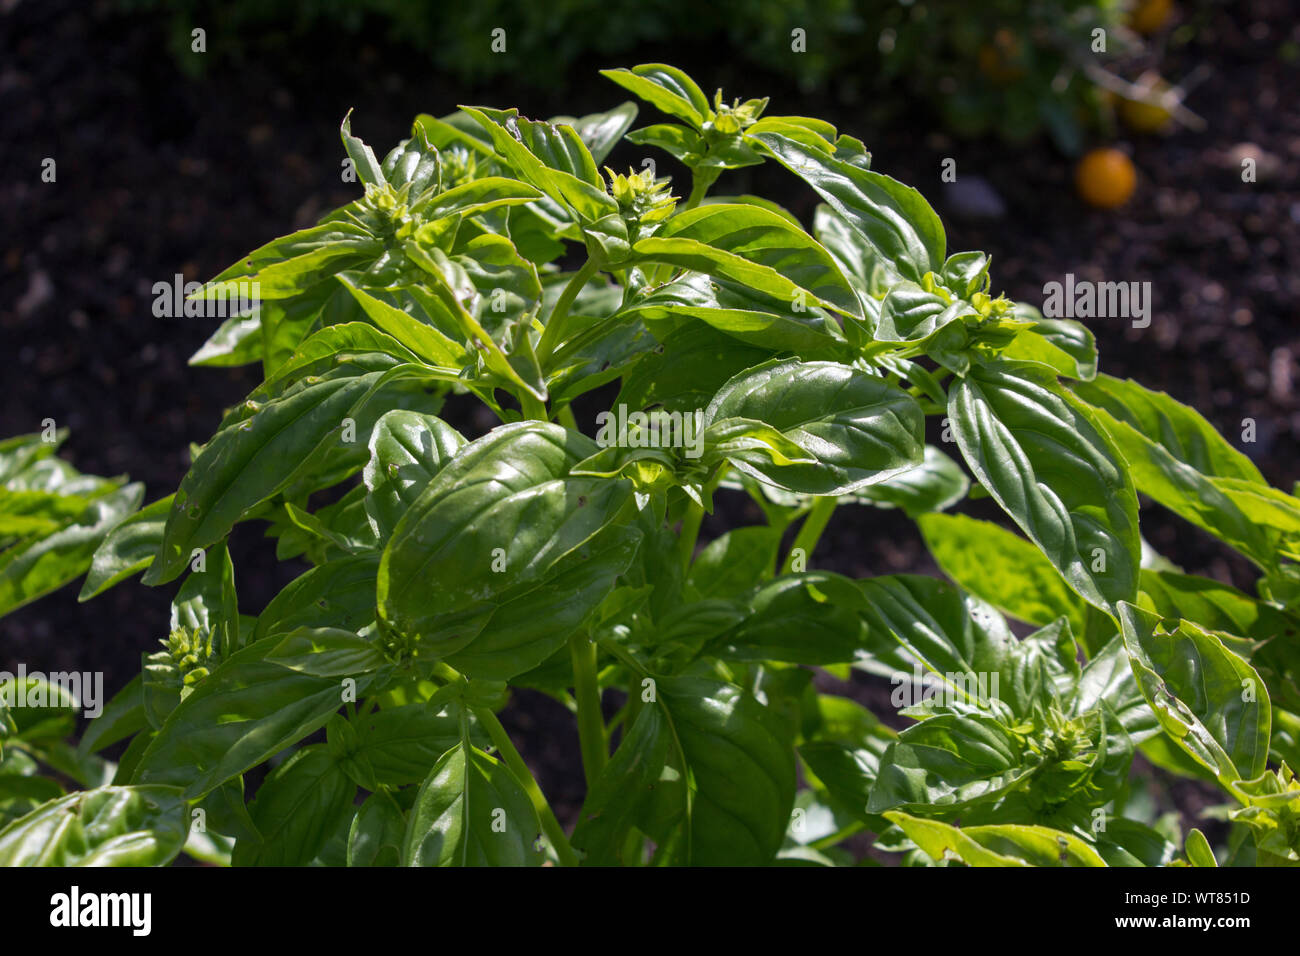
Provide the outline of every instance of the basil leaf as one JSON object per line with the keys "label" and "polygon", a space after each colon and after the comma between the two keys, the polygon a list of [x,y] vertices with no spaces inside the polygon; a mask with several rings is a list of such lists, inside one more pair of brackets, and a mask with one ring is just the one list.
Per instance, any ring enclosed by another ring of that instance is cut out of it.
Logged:
{"label": "basil leaf", "polygon": [[184,844],[189,827],[189,810],[178,788],[167,786],[107,786],[73,793],[50,801],[0,830],[0,866],[162,866],[173,860]]}
{"label": "basil leaf", "polygon": [[261,785],[250,807],[250,815],[261,837],[260,841],[237,840],[230,861],[235,866],[304,866],[319,854],[334,831],[350,814],[356,787],[333,760],[323,745],[314,745],[300,750],[273,771]]}
{"label": "basil leaf", "polygon": [[786,133],[773,130],[754,133],[748,137],[779,162],[807,182],[877,254],[886,271],[904,279],[920,282],[925,273],[938,270],[943,265],[946,240],[941,222],[931,207],[917,191],[893,179],[799,141]]}
{"label": "basil leaf", "polygon": [[726,418],[754,419],[771,426],[816,458],[816,464],[773,465],[769,456],[759,452],[743,452],[728,456],[741,472],[791,492],[821,495],[845,494],[900,473],[920,463],[923,457],[922,410],[909,394],[873,376],[835,363],[775,360],[736,376],[719,390],[703,416],[706,428]]}
{"label": "basil leaf", "polygon": [[698,130],[702,129],[711,112],[707,98],[690,77],[680,70],[666,64],[641,64],[630,69],[621,68],[601,71],[602,75],[663,111],[687,122]]}
{"label": "basil leaf", "polygon": [[918,524],[927,546],[944,573],[960,586],[1015,618],[1043,627],[1063,616],[1068,620],[1073,633],[1082,635],[1086,627],[1086,606],[1037,547],[994,523],[959,515],[932,514],[919,517]]}
{"label": "basil leaf", "polygon": [[[132,781],[139,783],[162,783],[183,787],[188,799],[196,799],[323,727],[342,704],[347,686],[339,680],[300,673],[263,659],[279,641],[271,637],[244,648],[220,664],[173,711],[141,757]],[[356,681],[358,694],[365,688],[367,680]]]}
{"label": "basil leaf", "polygon": [[1095,423],[1095,416],[1063,392],[1051,377],[1031,366],[1000,363],[974,369],[950,390],[949,413],[957,443],[971,471],[1081,597],[1115,617],[1118,602],[1135,600],[1140,559],[1135,488],[1121,457]]}
{"label": "basil leaf", "polygon": [[506,766],[466,742],[453,746],[438,760],[425,779],[409,813],[402,853],[404,866],[532,866],[542,863],[542,854],[534,847],[541,830],[536,812],[523,787]]}
{"label": "basil leaf", "polygon": [[1168,736],[1198,764],[1210,771],[1226,786],[1261,775],[1268,757],[1271,721],[1270,704],[1265,684],[1249,663],[1227,649],[1217,637],[1188,621],[1180,621],[1172,629],[1158,616],[1127,604],[1120,607],[1124,639],[1141,691]]}

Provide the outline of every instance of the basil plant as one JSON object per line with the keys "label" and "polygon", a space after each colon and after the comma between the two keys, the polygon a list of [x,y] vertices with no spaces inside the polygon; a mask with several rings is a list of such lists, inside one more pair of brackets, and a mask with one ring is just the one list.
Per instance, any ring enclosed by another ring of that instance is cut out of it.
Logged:
{"label": "basil plant", "polygon": [[[875,171],[863,143],[814,117],[768,115],[766,99],[711,99],[682,71],[654,63],[603,74],[663,116],[632,131],[637,105],[543,122],[485,106],[416,119],[410,136],[381,159],[343,123],[344,167],[364,193],[313,226],[258,247],[190,297],[207,308],[253,296],[256,308],[233,310],[192,361],[210,367],[261,363],[265,380],[220,422],[176,492],[118,522],[94,556],[83,600],[143,570],[145,585],[178,584],[167,637],[73,747],[4,709],[6,774],[37,780],[52,760],[88,789],[3,788],[0,863],[167,863],[180,853],[232,865],[837,865],[890,855],[909,865],[1243,865],[1300,861],[1300,692],[1296,680],[1300,500],[1268,485],[1253,464],[1194,411],[1140,385],[1100,375],[1091,333],[995,294],[985,254],[948,251],[940,219],[917,191]],[[947,579],[905,573],[858,580],[814,566],[815,545],[839,509],[898,508],[914,520]],[[587,788],[578,817],[562,826],[498,716],[515,688],[548,694],[574,714]],[[1239,551],[1260,569],[1257,595],[1184,573],[1139,537],[1139,492]],[[227,536],[245,521],[262,523],[279,557],[311,565],[254,617],[239,605]],[[1220,787],[1216,842],[1156,813],[1133,763],[1140,750],[1145,764]],[[774,162],[821,197],[809,228],[772,200],[717,191],[729,170]],[[858,671],[889,679],[901,720],[888,721],[831,688]],[[700,523],[721,495],[754,502],[765,520],[699,544]],[[624,175],[601,165],[621,140],[646,148],[648,162]],[[1010,520],[1002,525],[951,512],[971,497],[992,498]],[[659,149],[690,170],[689,192],[654,174]],[[444,407],[477,426],[468,434],[445,421]],[[129,739],[115,762],[98,753]]]}

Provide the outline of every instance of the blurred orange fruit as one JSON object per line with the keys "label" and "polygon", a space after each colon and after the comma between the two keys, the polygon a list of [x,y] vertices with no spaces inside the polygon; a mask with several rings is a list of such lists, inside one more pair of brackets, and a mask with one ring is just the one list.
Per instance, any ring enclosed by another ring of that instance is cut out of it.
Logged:
{"label": "blurred orange fruit", "polygon": [[1158,133],[1166,130],[1171,126],[1173,118],[1169,109],[1159,103],[1149,101],[1167,96],[1172,88],[1168,82],[1153,73],[1149,73],[1140,78],[1137,85],[1142,99],[1121,99],[1118,108],[1119,114],[1127,126],[1136,131],[1147,133]]}
{"label": "blurred orange fruit", "polygon": [[1135,166],[1126,154],[1116,148],[1099,148],[1086,153],[1079,162],[1075,171],[1075,183],[1080,196],[1091,205],[1100,208],[1115,208],[1121,206],[1129,200],[1135,191],[1137,178]]}
{"label": "blurred orange fruit", "polygon": [[1139,33],[1146,35],[1154,34],[1164,27],[1171,17],[1173,12],[1173,5],[1172,0],[1140,0],[1131,11],[1129,17],[1129,26]]}
{"label": "blurred orange fruit", "polygon": [[1134,131],[1146,133],[1157,133],[1166,131],[1171,126],[1172,116],[1168,110],[1156,104],[1136,100],[1122,99],[1119,106],[1119,113],[1125,124]]}

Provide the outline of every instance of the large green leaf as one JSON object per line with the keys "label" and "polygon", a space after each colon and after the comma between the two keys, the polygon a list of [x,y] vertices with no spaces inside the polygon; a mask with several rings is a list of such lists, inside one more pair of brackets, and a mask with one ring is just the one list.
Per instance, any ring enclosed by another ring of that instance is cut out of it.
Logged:
{"label": "large green leaf", "polygon": [[713,203],[673,215],[655,235],[661,239],[686,239],[698,242],[770,268],[810,293],[814,299],[861,318],[862,306],[857,295],[830,254],[811,236],[779,214],[752,204]]}
{"label": "large green leaf", "polygon": [[189,809],[178,788],[169,786],[108,786],[74,793],[52,800],[0,830],[0,866],[162,866],[173,860],[185,842],[189,827]]}
{"label": "large green leaf", "polygon": [[762,865],[771,861],[781,844],[793,807],[795,784],[794,754],[789,733],[775,714],[738,686],[710,679],[679,677],[658,680],[659,703],[665,710],[687,771],[686,788],[664,781],[659,788],[681,800],[676,810],[685,815],[685,862],[697,865]]}
{"label": "large green leaf", "polygon": [[386,539],[435,474],[451,460],[466,443],[461,435],[437,417],[400,409],[385,413],[376,423],[369,440],[370,459],[364,470],[364,480],[367,491],[365,506],[372,526],[381,540]]}
{"label": "large green leaf", "polygon": [[639,358],[623,378],[621,390],[614,406],[624,404],[633,410],[659,405],[665,410],[684,412],[704,408],[723,384],[733,376],[764,361],[773,354],[770,349],[747,344],[701,321],[690,321],[682,324],[664,336],[659,348]]}
{"label": "large green leaf", "polygon": [[277,398],[255,406],[246,418],[231,417],[198,455],[175,496],[158,555],[145,577],[145,584],[162,584],[176,577],[191,559],[192,551],[218,541],[253,508],[289,486],[301,476],[320,474],[323,458],[338,450],[362,463],[365,436],[382,409],[381,397],[394,403],[411,400],[386,390],[402,386],[401,377],[418,379],[426,374],[419,366],[399,365],[380,371],[324,377],[314,383],[311,378]]}
{"label": "large green leaf", "polygon": [[602,70],[601,74],[664,112],[690,123],[696,130],[701,130],[711,111],[707,98],[694,81],[681,70],[666,64],[654,63],[639,65],[630,69],[625,68]]}
{"label": "large green leaf", "polygon": [[1024,672],[1025,647],[1013,636],[1002,616],[983,601],[938,578],[916,575],[898,575],[869,578],[856,582],[867,600],[862,612],[870,629],[870,648],[873,656],[897,682],[911,678],[918,663],[932,674],[945,695],[958,702],[985,707],[1001,701],[1014,715],[1025,716],[1050,692],[1041,673]]}
{"label": "large green leaf", "polygon": [[612,758],[593,783],[586,797],[571,839],[573,848],[583,855],[582,863],[589,866],[633,865],[641,861],[624,859],[625,837],[637,820],[659,782],[672,744],[672,734],[662,708],[644,705]]}
{"label": "large green leaf", "polygon": [[1264,682],[1248,662],[1226,648],[1218,637],[1185,620],[1172,627],[1158,615],[1127,604],[1120,607],[1124,639],[1141,691],[1169,737],[1196,762],[1214,774],[1226,786],[1261,775],[1268,757],[1271,721],[1270,701]]}
{"label": "large green leaf", "polygon": [[887,176],[867,170],[850,156],[837,156],[776,129],[754,133],[747,138],[758,143],[781,164],[802,178],[878,253],[880,261],[888,271],[902,278],[919,282],[926,272],[936,271],[943,265],[946,240],[940,219],[919,192]]}
{"label": "large green leaf", "polygon": [[173,502],[173,496],[169,495],[150,504],[119,522],[106,536],[94,553],[90,568],[78,597],[79,602],[94,597],[149,566],[161,542],[166,519]]}
{"label": "large green leaf", "polygon": [[1036,323],[1031,328],[1021,331],[1001,353],[1005,359],[1037,363],[1067,377],[1089,381],[1095,378],[1097,373],[1097,350],[1092,332],[1080,322],[1069,320],[1045,319],[1038,315],[1024,315]]}
{"label": "large green leaf", "polygon": [[851,580],[829,572],[806,572],[780,576],[753,589],[743,600],[750,611],[741,623],[721,638],[726,657],[744,660],[772,660],[817,665],[853,662],[866,654],[866,629],[860,611],[864,602],[861,593]]}
{"label": "large green leaf", "polygon": [[447,751],[428,773],[410,811],[401,855],[405,866],[518,866],[539,865],[543,859],[536,842],[542,830],[531,800],[509,768],[464,740]]}
{"label": "large green leaf", "polygon": [[543,600],[533,602],[529,610],[543,618],[578,598],[591,600],[587,581],[570,582],[568,591],[540,586],[563,568],[569,556],[585,557],[597,534],[610,524],[632,497],[629,482],[568,477],[573,465],[597,451],[595,443],[581,434],[546,423],[524,422],[500,427],[466,447],[433,478],[400,521],[382,556],[377,594],[382,617],[395,632],[416,638],[424,651],[444,657],[472,643],[496,609],[520,591],[538,589]]}
{"label": "large green leaf", "polygon": [[1091,405],[1105,410],[1116,420],[1127,424],[1149,440],[1160,445],[1177,460],[1210,477],[1235,478],[1263,484],[1264,480],[1256,466],[1225,439],[1195,410],[1174,400],[1166,393],[1149,390],[1130,380],[1123,380],[1101,374],[1093,382],[1073,384],[1072,390]]}
{"label": "large green leaf", "polygon": [[138,483],[125,486],[90,502],[77,522],[69,524],[51,534],[31,536],[0,555],[0,616],[59,588],[86,572],[100,543],[110,530],[138,508],[144,492],[144,486]]}
{"label": "large green leaf", "polygon": [[[697,320],[740,341],[768,351],[792,351],[807,355],[822,356],[843,348],[843,339],[835,323],[820,309],[794,310],[792,301],[761,292],[748,283],[701,272],[690,272],[665,284],[630,304],[625,312],[643,318],[656,333],[668,339]],[[659,329],[675,319],[677,324]]]}
{"label": "large green leaf", "polygon": [[941,714],[906,728],[884,753],[867,808],[873,814],[899,807],[928,813],[961,811],[977,803],[988,802],[1018,787],[1035,769],[1026,758],[1023,740],[995,718],[981,714],[963,715]]}
{"label": "large green leaf", "polygon": [[617,203],[608,195],[591,154],[576,131],[571,127],[530,120],[519,115],[516,109],[506,111],[483,108],[462,107],[463,111],[477,121],[490,136],[497,151],[521,177],[553,199],[572,209],[583,221],[592,222],[618,211]]}
{"label": "large green leaf", "polygon": [[259,789],[250,807],[250,815],[261,837],[261,841],[237,840],[232,856],[232,866],[304,866],[316,857],[334,831],[351,811],[356,788],[335,762],[322,744],[301,749],[268,776]]}
{"label": "large green leaf", "polygon": [[917,519],[928,513],[940,511],[952,506],[966,496],[970,483],[960,466],[951,458],[933,445],[925,445],[922,463],[883,481],[868,486],[853,493],[856,500],[885,508],[901,508],[910,518]]}
{"label": "large green leaf", "polygon": [[[182,786],[187,797],[195,800],[324,726],[342,704],[349,687],[343,680],[307,675],[263,659],[281,640],[274,636],[244,648],[222,663],[196,686],[195,690],[174,709],[141,758],[132,782]],[[367,682],[363,677],[356,686],[358,700]]]}
{"label": "large green leaf", "polygon": [[1199,414],[1162,393],[1152,392],[1131,382],[1100,376],[1093,383],[1077,383],[1073,390],[1098,410],[1095,415],[1125,459],[1139,491],[1242,552],[1265,569],[1276,566],[1277,532],[1243,509],[1245,499],[1218,485],[1216,479],[1239,481],[1267,490],[1252,463],[1228,444]]}
{"label": "large green leaf", "polygon": [[354,817],[349,829],[346,862],[348,866],[399,866],[405,829],[405,818],[392,796],[385,792],[370,794]]}
{"label": "large green leaf", "polygon": [[1107,864],[1094,848],[1076,836],[1046,827],[1006,824],[958,828],[937,821],[920,819],[901,812],[891,812],[885,815],[901,827],[906,834],[936,862],[943,862],[950,855],[970,866],[983,867],[1069,866],[1099,867]]}
{"label": "large green leaf", "polygon": [[1027,364],[1000,363],[976,368],[950,390],[949,411],[953,432],[964,458],[977,478],[1083,599],[1115,616],[1118,602],[1135,600],[1140,559],[1136,492],[1123,460],[1095,423],[1095,415],[1063,391],[1048,373]]}
{"label": "large green leaf", "polygon": [[773,573],[781,533],[780,529],[768,525],[733,529],[710,542],[693,561],[687,582],[688,594],[693,598],[727,598],[738,597],[761,580]]}
{"label": "large green leaf", "polygon": [[922,410],[911,396],[879,378],[836,363],[776,360],[737,375],[718,392],[704,414],[705,429],[714,429],[727,418],[751,419],[772,427],[816,459],[816,464],[775,465],[768,454],[758,450],[727,455],[740,471],[789,491],[820,495],[844,494],[886,479],[921,463],[923,457]]}
{"label": "large green leaf", "polygon": [[1066,617],[1074,634],[1083,635],[1086,625],[1086,605],[1068,586],[1042,552],[1031,543],[994,523],[959,515],[930,514],[919,517],[918,524],[931,553],[945,574],[963,588],[1017,619],[1044,627],[1062,616]]}
{"label": "large green leaf", "polygon": [[[458,709],[452,706],[436,712],[424,703],[413,703],[383,709],[355,719],[359,742],[358,753],[362,754],[373,769],[377,782],[391,787],[421,782],[439,758],[458,741],[461,730]],[[486,745],[486,736],[474,742]]]}
{"label": "large green leaf", "polygon": [[342,627],[357,633],[375,621],[377,615],[375,593],[378,570],[378,556],[372,554],[338,558],[304,573],[284,587],[259,615],[252,637],[254,641],[274,635],[283,635],[303,627]]}

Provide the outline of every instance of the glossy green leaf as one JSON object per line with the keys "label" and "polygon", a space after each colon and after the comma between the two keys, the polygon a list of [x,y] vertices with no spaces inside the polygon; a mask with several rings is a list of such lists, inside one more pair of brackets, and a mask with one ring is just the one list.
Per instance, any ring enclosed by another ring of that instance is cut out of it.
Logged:
{"label": "glossy green leaf", "polygon": [[702,272],[687,274],[662,286],[631,304],[626,311],[643,319],[654,328],[654,320],[664,323],[676,321],[664,333],[665,341],[689,329],[697,320],[739,341],[764,350],[750,364],[754,364],[774,351],[790,350],[804,354],[821,355],[844,346],[835,322],[819,310],[794,311],[791,298],[780,298],[759,291],[748,283]]}
{"label": "glossy green leaf", "polygon": [[858,490],[853,494],[856,500],[886,508],[898,507],[915,520],[926,514],[945,510],[965,497],[969,489],[969,480],[956,462],[933,445],[925,445],[921,463],[893,477]]}
{"label": "glossy green leaf", "polygon": [[550,121],[552,125],[572,127],[586,145],[592,155],[593,161],[598,164],[604,161],[610,152],[618,143],[634,121],[638,112],[637,104],[628,101],[610,110],[577,118],[565,116],[553,117]]}
{"label": "glossy green leaf", "polygon": [[1083,635],[1086,625],[1086,606],[1037,547],[994,523],[964,516],[932,514],[919,517],[918,524],[929,550],[945,574],[960,586],[1015,618],[1043,627],[1062,616],[1066,617],[1073,633]]}
{"label": "glossy green leaf", "polygon": [[762,452],[742,453],[730,457],[740,471],[786,490],[817,495],[844,494],[898,474],[923,461],[922,410],[910,395],[874,376],[835,363],[776,360],[736,376],[717,393],[703,416],[706,426],[727,418],[753,419],[772,426],[816,458],[818,463],[777,466]]}
{"label": "glossy green leaf", "polygon": [[1226,786],[1262,774],[1268,756],[1271,716],[1268,694],[1263,681],[1247,661],[1228,650],[1216,636],[1184,620],[1172,629],[1157,615],[1127,604],[1120,608],[1124,639],[1141,690],[1169,738]]}
{"label": "glossy green leaf", "polygon": [[[592,545],[592,540],[630,500],[631,489],[625,482],[567,477],[571,467],[597,450],[593,441],[555,425],[526,422],[499,427],[466,447],[432,479],[398,525],[382,556],[377,593],[382,616],[395,632],[415,637],[428,652],[446,656],[471,644],[498,605],[515,589],[536,588],[558,569],[566,557]],[[577,594],[548,590],[554,611]],[[436,575],[438,590],[428,588],[429,575]],[[542,614],[547,603],[539,602],[533,609]]]}
{"label": "glossy green leaf", "polygon": [[919,819],[900,812],[891,812],[886,815],[894,822],[936,862],[943,862],[949,855],[969,865],[978,867],[1075,866],[1095,867],[1107,865],[1095,849],[1076,836],[1046,827],[1008,824],[957,828],[937,821]]}
{"label": "glossy green leaf", "polygon": [[857,295],[829,253],[814,239],[783,216],[756,205],[716,203],[681,212],[671,218],[656,234],[657,239],[683,239],[699,242],[769,268],[810,293],[808,305],[825,303],[846,313],[861,317],[862,307]]}
{"label": "glossy green leaf", "polygon": [[317,745],[300,750],[268,776],[259,789],[250,807],[250,814],[262,839],[258,842],[238,840],[232,855],[232,866],[302,866],[311,861],[322,849],[333,831],[350,812],[356,789],[323,746]]}
{"label": "glossy green leaf", "polygon": [[63,586],[83,574],[91,566],[94,554],[107,533],[138,508],[144,492],[144,486],[138,483],[125,486],[90,503],[79,520],[48,535],[31,537],[16,545],[0,556],[0,616]]}
{"label": "glossy green leaf", "polygon": [[1045,319],[1040,316],[1028,316],[1036,321],[1032,327],[1018,333],[1001,354],[1005,359],[1039,364],[1067,377],[1085,381],[1092,381],[1097,375],[1097,350],[1092,332],[1080,322],[1069,320]]}
{"label": "glossy green leaf", "polygon": [[950,390],[949,417],[961,452],[975,476],[1040,549],[1075,591],[1090,603],[1115,616],[1118,601],[1135,599],[1140,555],[1137,526],[1137,502],[1133,482],[1117,452],[1097,426],[1094,415],[1064,393],[1052,378],[1031,366],[1001,363],[975,369]]}
{"label": "glossy green leaf", "polygon": [[109,786],[72,793],[49,802],[0,830],[0,866],[159,866],[168,864],[180,851],[189,829],[189,812],[178,788],[167,786]]}
{"label": "glossy green leaf", "polygon": [[253,634],[254,642],[273,635],[287,634],[298,628],[337,626],[357,633],[376,619],[375,589],[378,570],[378,556],[363,555],[339,558],[305,573],[288,584],[267,606],[258,618]]}
{"label": "glossy green leaf", "polygon": [[788,733],[775,715],[738,687],[710,679],[681,677],[658,680],[658,692],[689,771],[686,817],[688,861],[695,865],[761,865],[770,861],[780,846],[793,804],[795,787],[794,757]]}
{"label": "glossy green leaf", "polygon": [[173,504],[173,496],[169,495],[122,519],[105,537],[93,555],[91,565],[78,597],[79,602],[94,597],[149,566],[161,542],[166,518]]}
{"label": "glossy green leaf", "polygon": [[803,142],[785,133],[774,131],[753,133],[750,138],[788,169],[805,180],[877,253],[886,270],[918,283],[927,271],[935,271],[943,264],[946,240],[940,219],[917,191],[890,178]]}
{"label": "glossy green leaf", "polygon": [[402,812],[390,795],[380,792],[368,797],[357,812],[349,828],[346,862],[348,866],[399,866],[402,848],[406,824]]}
{"label": "glossy green leaf", "polygon": [[860,614],[863,600],[853,581],[830,572],[803,572],[780,576],[753,589],[743,600],[750,612],[740,624],[722,638],[725,656],[742,660],[771,660],[813,665],[822,665],[852,662],[866,655],[866,628]]}
{"label": "glossy green leaf", "polygon": [[312,465],[315,456],[345,438],[346,418],[359,428],[362,406],[383,383],[385,373],[377,371],[355,376],[326,379],[265,403],[247,419],[224,426],[198,456],[175,496],[158,555],[144,578],[145,584],[160,584],[175,578],[190,560],[193,549],[204,548],[223,537],[252,508],[283,489]]}
{"label": "glossy green leaf", "polygon": [[475,119],[491,137],[494,147],[522,178],[555,200],[571,208],[583,221],[592,222],[617,211],[617,204],[605,191],[604,182],[589,151],[572,127],[557,126],[524,118],[515,110],[507,111],[462,107],[464,112]]}
{"label": "glossy green leaf", "polygon": [[993,717],[977,714],[966,715],[941,714],[906,728],[885,751],[866,810],[877,814],[902,806],[914,812],[959,811],[1004,795],[1028,779],[1034,768],[1027,760],[1022,739]]}
{"label": "glossy green leaf", "polygon": [[729,598],[738,596],[773,573],[780,539],[780,530],[772,527],[749,527],[731,530],[712,541],[696,557],[691,566],[687,586],[692,597],[701,598]]}
{"label": "glossy green leaf", "polygon": [[402,854],[404,866],[539,866],[543,857],[535,847],[541,830],[535,810],[519,781],[505,765],[465,742],[453,746],[438,760],[424,781],[409,813]]}
{"label": "glossy green leaf", "polygon": [[655,63],[641,65],[628,69],[621,68],[601,71],[602,75],[663,111],[689,123],[698,130],[702,128],[711,111],[708,99],[692,79],[680,70],[666,64]]}
{"label": "glossy green leaf", "polygon": [[372,527],[381,540],[387,538],[405,513],[432,479],[458,452],[466,443],[462,436],[439,418],[407,410],[394,410],[383,415],[377,422],[369,440],[370,458],[363,475],[367,492],[365,505]]}
{"label": "glossy green leaf", "polygon": [[672,743],[672,734],[662,710],[654,706],[643,706],[618,748],[587,794],[570,842],[581,855],[583,864],[589,866],[630,865],[637,861],[624,858],[625,837],[634,825],[659,781],[666,764]]}
{"label": "glossy green leaf", "polygon": [[266,660],[300,673],[321,677],[357,677],[380,670],[387,662],[383,649],[374,641],[341,628],[299,628],[288,633],[266,656]]}
{"label": "glossy green leaf", "polygon": [[[269,638],[242,649],[217,667],[171,714],[141,758],[133,779],[139,783],[162,783],[183,787],[187,796],[194,800],[324,726],[330,715],[338,710],[351,686],[345,681],[299,673],[264,659],[279,638]],[[365,679],[356,680],[355,692],[359,695],[366,685]]]}

